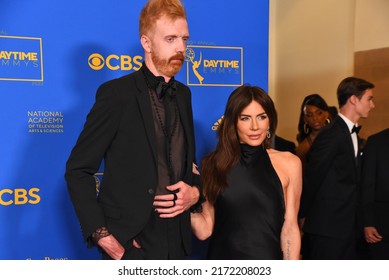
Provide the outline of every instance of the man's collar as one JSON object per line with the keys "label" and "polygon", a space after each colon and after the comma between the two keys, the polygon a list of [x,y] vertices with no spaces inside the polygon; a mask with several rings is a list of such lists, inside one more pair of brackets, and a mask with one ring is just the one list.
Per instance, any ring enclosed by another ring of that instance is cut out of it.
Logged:
{"label": "man's collar", "polygon": [[358,123],[355,123],[355,124],[345,116],[343,114],[339,113],[338,114],[345,122],[349,129],[349,130],[351,134],[354,126],[358,127]]}

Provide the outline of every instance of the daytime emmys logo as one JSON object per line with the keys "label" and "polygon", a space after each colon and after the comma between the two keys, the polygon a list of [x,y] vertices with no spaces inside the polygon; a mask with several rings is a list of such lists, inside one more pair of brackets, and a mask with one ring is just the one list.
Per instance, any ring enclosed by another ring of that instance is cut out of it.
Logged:
{"label": "daytime emmys logo", "polygon": [[13,36],[6,36],[0,35],[0,80],[11,81],[22,81],[43,82],[44,78],[42,50],[42,38]]}
{"label": "daytime emmys logo", "polygon": [[239,86],[243,84],[243,47],[212,46],[202,46],[188,45],[185,53],[185,57],[187,72],[187,86]]}

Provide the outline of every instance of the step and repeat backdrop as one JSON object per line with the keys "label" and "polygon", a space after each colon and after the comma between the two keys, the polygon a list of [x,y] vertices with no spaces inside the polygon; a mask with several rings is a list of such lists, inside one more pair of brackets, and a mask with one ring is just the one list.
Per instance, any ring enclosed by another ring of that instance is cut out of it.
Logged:
{"label": "step and repeat backdrop", "polygon": [[[20,260],[27,259],[100,259],[97,249],[88,249],[82,239],[80,228],[68,194],[64,178],[65,164],[85,121],[86,116],[93,104],[97,87],[103,82],[138,70],[143,62],[143,53],[138,36],[138,20],[140,11],[147,0],[85,0],[81,1],[23,0],[0,0],[0,121],[1,125],[0,148],[0,259]],[[176,78],[189,86],[192,92],[198,160],[213,148],[216,142],[215,131],[224,112],[224,107],[229,94],[238,86],[245,83],[261,86],[267,91],[268,83],[268,33],[269,5],[268,0],[184,0],[188,19],[190,34],[185,64]],[[199,243],[192,258],[200,258],[203,243]],[[103,175],[103,167],[96,175],[97,186]]]}

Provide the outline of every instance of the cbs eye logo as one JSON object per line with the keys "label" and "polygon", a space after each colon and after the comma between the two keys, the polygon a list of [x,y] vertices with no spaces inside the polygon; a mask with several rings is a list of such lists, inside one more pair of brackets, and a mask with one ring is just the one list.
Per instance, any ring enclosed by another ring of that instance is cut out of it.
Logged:
{"label": "cbs eye logo", "polygon": [[103,68],[105,64],[104,57],[99,54],[95,53],[91,55],[90,55],[88,59],[88,63],[90,67],[94,70],[99,70]]}
{"label": "cbs eye logo", "polygon": [[105,59],[101,54],[93,53],[88,57],[88,63],[89,67],[96,71],[101,70],[105,65],[109,69],[114,71],[119,70],[131,70],[138,71],[142,65],[142,56],[136,56],[132,57],[127,55],[118,55],[114,54],[108,55]]}

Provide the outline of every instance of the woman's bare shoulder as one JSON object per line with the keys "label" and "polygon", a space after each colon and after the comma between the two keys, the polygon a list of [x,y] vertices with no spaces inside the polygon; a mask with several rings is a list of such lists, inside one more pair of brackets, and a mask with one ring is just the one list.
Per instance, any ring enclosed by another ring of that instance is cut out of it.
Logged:
{"label": "woman's bare shoulder", "polygon": [[270,148],[271,149],[267,149],[267,151],[270,157],[274,157],[282,159],[295,160],[299,160],[299,158],[294,154],[288,151],[280,151]]}
{"label": "woman's bare shoulder", "polygon": [[301,165],[301,161],[299,157],[290,152],[286,151],[280,151],[273,149],[267,149],[267,151],[272,162],[274,164],[281,166],[285,166],[292,167],[297,165],[297,166]]}
{"label": "woman's bare shoulder", "polygon": [[291,182],[298,182],[301,180],[302,172],[302,165],[301,161],[299,157],[289,152],[278,151],[273,149],[268,149],[268,153],[273,166],[277,173],[281,181],[284,188],[289,187]]}

